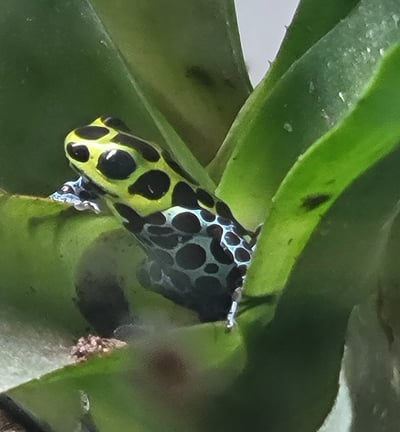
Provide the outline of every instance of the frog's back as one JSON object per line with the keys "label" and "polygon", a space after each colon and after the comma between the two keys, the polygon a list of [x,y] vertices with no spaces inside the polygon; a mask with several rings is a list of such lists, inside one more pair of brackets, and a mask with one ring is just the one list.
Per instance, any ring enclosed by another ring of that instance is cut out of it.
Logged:
{"label": "frog's back", "polygon": [[177,303],[197,311],[202,320],[211,321],[224,318],[228,312],[233,291],[242,285],[252,255],[251,234],[242,227],[226,204],[204,189],[165,151],[153,144],[131,135],[122,122],[110,117],[101,117],[89,125],[71,132],[66,139],[66,154],[72,165],[84,179],[85,188],[103,200],[121,222],[140,242],[148,257],[148,261],[140,273],[143,284]]}

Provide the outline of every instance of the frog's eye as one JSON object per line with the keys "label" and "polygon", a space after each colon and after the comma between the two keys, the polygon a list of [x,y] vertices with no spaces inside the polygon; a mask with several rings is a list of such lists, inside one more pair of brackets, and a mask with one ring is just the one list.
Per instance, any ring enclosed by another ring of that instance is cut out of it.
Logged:
{"label": "frog's eye", "polygon": [[90,154],[88,149],[87,146],[81,144],[73,143],[68,143],[66,146],[66,151],[71,158],[76,161],[81,162],[86,162],[89,160]]}
{"label": "frog's eye", "polygon": [[122,180],[126,179],[135,171],[136,167],[136,163],[132,156],[123,150],[118,150],[115,149],[102,153],[98,160],[97,169],[99,171],[106,177],[110,179],[117,180]]}

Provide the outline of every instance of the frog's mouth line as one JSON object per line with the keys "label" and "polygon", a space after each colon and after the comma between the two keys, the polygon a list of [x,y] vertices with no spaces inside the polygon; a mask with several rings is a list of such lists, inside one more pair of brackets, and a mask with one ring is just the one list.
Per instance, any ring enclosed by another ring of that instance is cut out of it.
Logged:
{"label": "frog's mouth line", "polygon": [[83,171],[76,166],[74,164],[70,163],[71,168],[82,178],[83,182],[83,186],[85,190],[98,196],[108,195],[118,199],[118,195],[112,192],[105,189],[101,186],[99,185],[91,179],[87,178],[87,177],[83,172]]}

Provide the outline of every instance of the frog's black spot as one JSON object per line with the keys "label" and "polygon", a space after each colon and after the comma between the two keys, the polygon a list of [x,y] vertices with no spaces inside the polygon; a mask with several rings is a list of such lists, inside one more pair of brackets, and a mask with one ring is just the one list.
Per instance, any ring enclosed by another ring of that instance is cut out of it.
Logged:
{"label": "frog's black spot", "polygon": [[170,187],[170,179],[168,175],[164,172],[159,170],[152,170],[145,173],[136,180],[136,182],[129,186],[128,189],[129,193],[133,195],[136,194],[140,195],[150,200],[157,200],[163,197],[168,191]]}
{"label": "frog's black spot", "polygon": [[213,87],[215,84],[213,79],[209,72],[205,70],[206,69],[201,66],[197,65],[189,66],[186,70],[186,77],[192,80],[196,81],[200,84],[205,87]]}
{"label": "frog's black spot", "polygon": [[242,273],[240,269],[237,267],[233,267],[229,273],[228,274],[226,278],[227,288],[228,286],[231,290],[233,292],[235,288],[241,286],[243,278],[241,273]]}
{"label": "frog's black spot", "polygon": [[136,169],[136,163],[130,154],[124,151],[120,150],[113,149],[102,153],[99,158],[97,164],[96,169],[106,177],[115,180],[123,180],[128,178]]}
{"label": "frog's black spot", "polygon": [[173,228],[166,226],[154,226],[152,225],[146,228],[149,234],[158,235],[165,235],[170,234],[174,232]]}
{"label": "frog's black spot", "polygon": [[145,217],[146,224],[147,223],[151,225],[163,225],[166,223],[166,219],[165,215],[161,212],[155,212]]}
{"label": "frog's black spot", "polygon": [[196,279],[195,284],[195,288],[197,292],[198,295],[215,295],[216,293],[217,292],[222,290],[222,285],[220,281],[217,277],[211,276],[201,276]]}
{"label": "frog's black spot", "polygon": [[118,118],[110,116],[102,116],[100,120],[107,126],[114,129],[124,132],[130,132],[130,130],[124,122]]}
{"label": "frog's black spot", "polygon": [[190,209],[194,209],[199,207],[196,194],[190,186],[186,183],[182,182],[178,182],[175,186],[172,195],[172,206],[179,206],[184,207]]}
{"label": "frog's black spot", "polygon": [[178,244],[179,243],[179,239],[177,235],[170,235],[168,236],[150,236],[150,240],[156,245],[164,249],[171,249],[175,248]]}
{"label": "frog's black spot", "polygon": [[203,210],[200,211],[200,215],[205,222],[213,222],[215,220],[215,216],[212,212],[203,209]]}
{"label": "frog's black spot", "polygon": [[133,233],[137,233],[141,231],[145,222],[143,218],[134,210],[130,207],[124,204],[120,203],[115,203],[114,206],[115,209],[122,218],[126,219],[126,222],[123,223],[126,228]]}
{"label": "frog's black spot", "polygon": [[217,273],[219,269],[218,265],[214,263],[209,263],[204,267],[204,271],[207,273],[211,274],[213,273]]}
{"label": "frog's black spot", "polygon": [[224,237],[225,241],[228,245],[232,245],[235,246],[239,244],[240,243],[240,239],[237,235],[232,232],[228,231],[225,235]]}
{"label": "frog's black spot", "polygon": [[214,205],[214,200],[212,196],[206,191],[204,189],[198,188],[196,192],[197,192],[197,196],[199,201],[204,205],[208,207],[213,207]]}
{"label": "frog's black spot", "polygon": [[89,161],[90,153],[86,145],[71,142],[66,145],[66,151],[69,156],[76,161],[81,162],[85,162]]}
{"label": "frog's black spot", "polygon": [[74,130],[74,132],[79,138],[91,140],[95,140],[103,137],[109,133],[109,129],[105,127],[99,126],[88,125]]}
{"label": "frog's black spot", "polygon": [[164,265],[171,266],[175,263],[174,262],[173,258],[170,253],[161,249],[154,249],[153,252],[157,260]]}
{"label": "frog's black spot", "polygon": [[200,232],[201,226],[197,216],[189,212],[184,212],[179,214],[174,217],[172,221],[172,225],[176,228],[186,233],[194,234]]}
{"label": "frog's black spot", "polygon": [[219,240],[214,238],[211,243],[210,246],[210,250],[213,256],[216,260],[217,261],[223,264],[231,264],[234,262],[232,254],[229,250],[224,250],[221,245],[219,241]]}
{"label": "frog's black spot", "polygon": [[221,226],[216,224],[211,224],[213,225],[209,225],[206,230],[209,236],[214,238],[220,242],[222,236],[223,230]]}
{"label": "frog's black spot", "polygon": [[152,262],[149,269],[149,273],[150,277],[153,282],[159,282],[162,276],[162,272],[161,268],[158,263],[154,262]]}
{"label": "frog's black spot", "polygon": [[239,273],[240,271],[241,276],[244,277],[247,271],[248,267],[248,266],[244,264],[237,266]]}
{"label": "frog's black spot", "polygon": [[245,262],[250,260],[250,254],[246,249],[238,247],[235,251],[235,257],[237,261],[241,262]]}
{"label": "frog's black spot", "polygon": [[[79,197],[82,201],[87,200],[97,199],[95,198],[97,197],[96,195],[91,192],[93,191],[85,190],[81,190],[78,195]],[[96,194],[99,195],[101,194]]]}
{"label": "frog's black spot", "polygon": [[191,282],[189,276],[182,272],[169,268],[165,269],[163,269],[164,273],[171,279],[171,282],[177,290],[182,291],[187,291],[191,286]]}
{"label": "frog's black spot", "polygon": [[218,216],[217,221],[220,225],[222,225],[227,226],[232,224],[232,220],[230,219],[225,218],[220,216]]}
{"label": "frog's black spot", "polygon": [[187,270],[190,269],[196,269],[200,267],[205,263],[206,259],[206,253],[204,248],[195,243],[188,243],[178,250],[176,254],[176,263],[182,268]]}
{"label": "frog's black spot", "polygon": [[242,245],[247,251],[248,249],[248,251],[252,249],[252,247],[250,243],[244,240],[243,241]]}
{"label": "frog's black spot", "polygon": [[233,225],[232,229],[233,229],[235,233],[241,237],[248,236],[251,238],[252,234],[252,233],[247,230],[241,225],[240,226],[239,222],[234,219],[230,224]]}
{"label": "frog's black spot", "polygon": [[[226,319],[226,316],[229,310],[231,303],[231,296],[225,292],[221,291],[217,292],[214,289],[212,292],[204,294],[200,294],[199,298],[198,311],[199,318],[201,322],[206,322]],[[204,306],[204,297],[208,295],[208,302]]]}
{"label": "frog's black spot", "polygon": [[313,210],[326,202],[331,198],[331,194],[311,194],[313,195],[309,195],[303,199],[302,206],[305,210],[309,211]]}
{"label": "frog's black spot", "polygon": [[162,154],[165,161],[170,168],[175,172],[181,176],[188,181],[196,185],[199,183],[185,170],[177,163],[167,151],[163,151]]}
{"label": "frog's black spot", "polygon": [[216,210],[218,214],[219,215],[224,218],[231,220],[234,220],[233,214],[227,204],[221,201],[218,201],[216,204]]}
{"label": "frog's black spot", "polygon": [[137,151],[142,157],[148,161],[152,162],[156,162],[160,159],[160,155],[158,151],[150,144],[138,138],[128,134],[122,133],[118,133],[111,141],[115,143],[124,145]]}

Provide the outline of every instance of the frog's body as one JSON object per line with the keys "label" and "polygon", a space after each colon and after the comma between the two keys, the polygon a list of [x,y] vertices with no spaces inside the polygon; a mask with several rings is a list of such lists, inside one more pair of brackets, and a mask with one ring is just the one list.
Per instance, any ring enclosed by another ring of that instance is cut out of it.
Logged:
{"label": "frog's body", "polygon": [[[195,310],[202,321],[214,321],[225,317],[229,310],[234,293],[239,294],[251,259],[254,234],[246,230],[234,217],[226,204],[200,187],[196,181],[174,161],[166,151],[130,134],[123,122],[111,117],[102,117],[87,126],[72,131],[67,137],[65,143],[66,154],[72,166],[81,176],[76,182],[66,182],[62,190],[52,195],[53,199],[70,202],[80,209],[85,207],[97,211],[99,204],[105,203],[111,211],[138,240],[148,256],[148,261],[140,273],[143,284],[177,303]],[[228,325],[232,327],[237,304],[234,300]]]}

